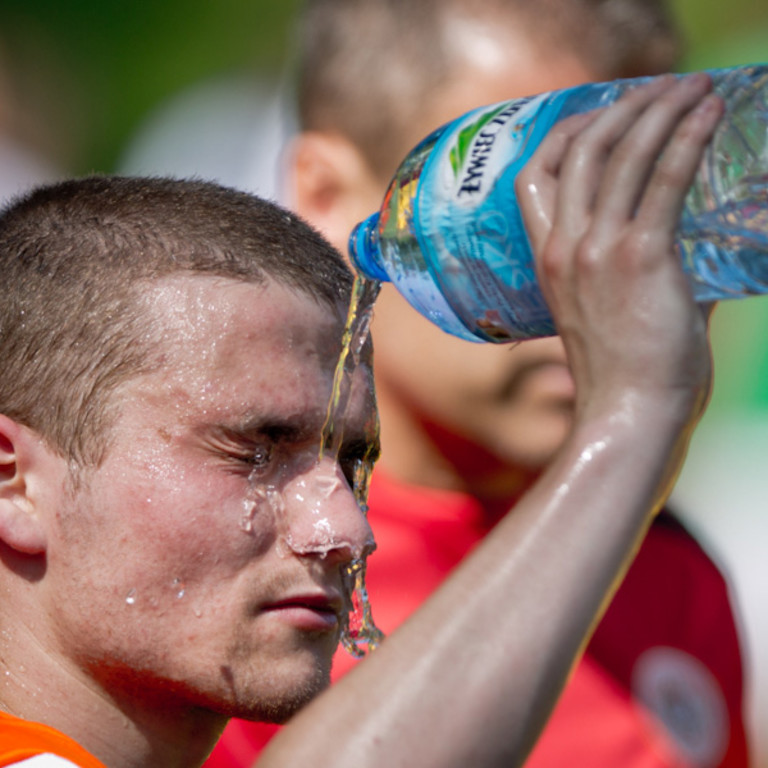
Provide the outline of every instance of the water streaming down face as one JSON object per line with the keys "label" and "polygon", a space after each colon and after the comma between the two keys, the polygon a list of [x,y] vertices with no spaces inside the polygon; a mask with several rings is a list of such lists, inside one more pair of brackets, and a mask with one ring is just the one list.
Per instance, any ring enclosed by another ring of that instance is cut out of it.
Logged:
{"label": "water streaming down face", "polygon": [[[343,435],[344,416],[350,397],[352,377],[368,337],[373,305],[381,287],[379,282],[356,275],[343,339],[342,348],[335,372],[333,387],[321,445],[321,454],[337,455]],[[384,637],[374,623],[365,582],[366,562],[364,557],[357,557],[347,566],[345,575],[352,595],[352,609],[342,633],[341,641],[347,651],[356,656],[363,656],[366,648],[373,651]],[[353,489],[356,500],[362,510],[367,513],[367,498],[373,463],[371,455],[367,455],[356,463],[354,470]],[[377,433],[369,443],[372,447],[379,442]],[[378,431],[378,421],[374,427]]]}
{"label": "water streaming down face", "polygon": [[[343,441],[346,412],[351,399],[353,378],[368,337],[373,304],[380,288],[379,282],[357,277],[355,282],[343,336],[341,353],[335,370],[332,390],[318,454],[310,450],[292,457],[290,463],[280,468],[272,482],[265,484],[253,473],[239,524],[244,533],[252,533],[256,516],[271,514],[276,529],[278,553],[284,556],[292,554],[325,556],[331,550],[345,548],[351,552],[352,560],[344,569],[343,575],[350,602],[349,614],[342,618],[341,642],[347,651],[358,657],[379,644],[383,636],[374,623],[365,584],[366,553],[374,547],[372,539],[362,544],[346,540],[335,530],[324,510],[334,493],[344,488],[349,479],[342,476],[338,460]],[[373,457],[367,454],[355,461],[351,481],[355,499],[362,510],[367,513],[367,500]],[[378,422],[374,421],[368,444],[372,451],[378,443]]]}
{"label": "water streaming down face", "polygon": [[[365,557],[372,535],[352,493],[354,461],[363,458],[374,419],[370,364],[364,356],[353,376],[349,403],[341,416],[345,434],[337,450],[323,433],[342,336],[343,317],[339,308],[308,299],[306,293],[273,281],[261,284],[186,274],[160,282],[156,292],[147,291],[147,305],[162,307],[163,342],[157,364],[121,385],[114,441],[102,464],[56,502],[62,508],[61,537],[67,562],[59,558],[62,594],[87,586],[83,599],[63,602],[65,626],[90,626],[82,652],[107,668],[138,669],[148,685],[180,692],[223,712],[280,717],[326,685],[331,662],[350,603],[343,604],[342,564]],[[181,634],[196,642],[178,643]],[[165,681],[187,681],[181,688]]]}

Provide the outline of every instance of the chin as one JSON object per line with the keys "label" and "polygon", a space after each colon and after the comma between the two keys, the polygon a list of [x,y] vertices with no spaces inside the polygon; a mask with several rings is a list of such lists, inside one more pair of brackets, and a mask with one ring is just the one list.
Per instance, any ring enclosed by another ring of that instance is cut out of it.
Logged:
{"label": "chin", "polygon": [[235,700],[227,702],[222,708],[222,713],[229,718],[234,717],[245,720],[283,724],[330,685],[330,676],[328,668],[316,668],[298,680],[294,674],[282,679],[278,671],[274,676],[252,681],[248,687],[238,691]]}
{"label": "chin", "polygon": [[250,721],[281,725],[287,722],[305,706],[313,700],[320,691],[300,698],[294,697],[287,699],[282,699],[273,701],[261,702],[257,707],[244,710],[239,710],[229,714],[228,716]]}

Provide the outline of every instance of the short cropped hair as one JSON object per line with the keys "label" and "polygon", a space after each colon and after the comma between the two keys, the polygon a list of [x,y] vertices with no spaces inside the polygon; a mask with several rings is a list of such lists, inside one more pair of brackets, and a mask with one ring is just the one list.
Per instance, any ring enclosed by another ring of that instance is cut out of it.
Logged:
{"label": "short cropped hair", "polygon": [[597,81],[664,73],[676,68],[683,48],[678,28],[664,0],[305,0],[297,31],[297,90],[299,121],[305,130],[334,131],[346,136],[361,149],[375,172],[391,174],[397,138],[432,92],[453,76],[455,62],[443,22],[454,13],[458,18],[488,20],[497,25],[519,25],[541,44],[568,51],[584,64]]}
{"label": "short cropped hair", "polygon": [[341,256],[321,236],[293,214],[253,196],[203,181],[94,176],[38,188],[0,213],[0,272],[3,287],[0,307],[0,412],[40,433],[58,453],[83,466],[99,464],[105,454],[109,395],[118,384],[148,369],[150,353],[162,330],[154,328],[139,299],[148,282],[179,273],[209,275],[260,284],[270,278],[338,311],[349,299],[352,277]]}

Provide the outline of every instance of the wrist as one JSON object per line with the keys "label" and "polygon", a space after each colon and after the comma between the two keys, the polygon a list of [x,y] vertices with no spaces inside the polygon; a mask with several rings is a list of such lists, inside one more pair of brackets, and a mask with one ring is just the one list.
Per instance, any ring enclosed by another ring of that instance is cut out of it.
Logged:
{"label": "wrist", "polygon": [[582,468],[587,462],[592,465],[591,473],[597,478],[622,475],[626,493],[637,494],[638,501],[656,499],[657,506],[666,498],[681,468],[691,436],[707,401],[705,393],[696,394],[689,392],[651,392],[626,389],[614,400],[598,399],[577,410],[573,428],[559,456],[565,464],[569,462]]}
{"label": "wrist", "polygon": [[642,433],[649,439],[664,442],[669,434],[673,435],[693,429],[704,411],[709,394],[708,389],[701,387],[684,387],[657,389],[625,387],[617,392],[592,392],[588,400],[577,400],[574,421],[574,430],[584,428],[587,432],[596,431],[620,432],[629,429],[629,437],[636,433]]}

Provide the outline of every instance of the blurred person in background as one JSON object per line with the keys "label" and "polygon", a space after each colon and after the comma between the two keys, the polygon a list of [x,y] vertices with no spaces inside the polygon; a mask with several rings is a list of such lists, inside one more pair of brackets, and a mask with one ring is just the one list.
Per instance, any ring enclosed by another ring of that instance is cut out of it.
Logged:
{"label": "blurred person in background", "polygon": [[[674,71],[680,59],[681,41],[667,6],[656,0],[308,0],[301,19],[298,107],[302,129],[289,151],[288,203],[344,252],[352,226],[378,208],[393,171],[408,151],[434,128],[479,105],[584,83]],[[571,427],[575,392],[560,339],[552,338],[511,346],[475,345],[446,335],[414,311],[389,284],[384,286],[374,312],[375,372],[381,418],[382,457],[372,477],[369,517],[380,547],[369,563],[368,584],[375,622],[388,634],[408,617],[531,486],[558,453]],[[531,768],[571,765],[611,768],[679,766],[741,768],[749,764],[742,710],[743,684],[742,654],[727,582],[705,550],[668,509],[660,514],[590,643],[528,763]],[[210,768],[250,766],[274,728],[234,720],[207,764]],[[334,676],[342,676],[355,662],[343,652],[335,659]]]}

